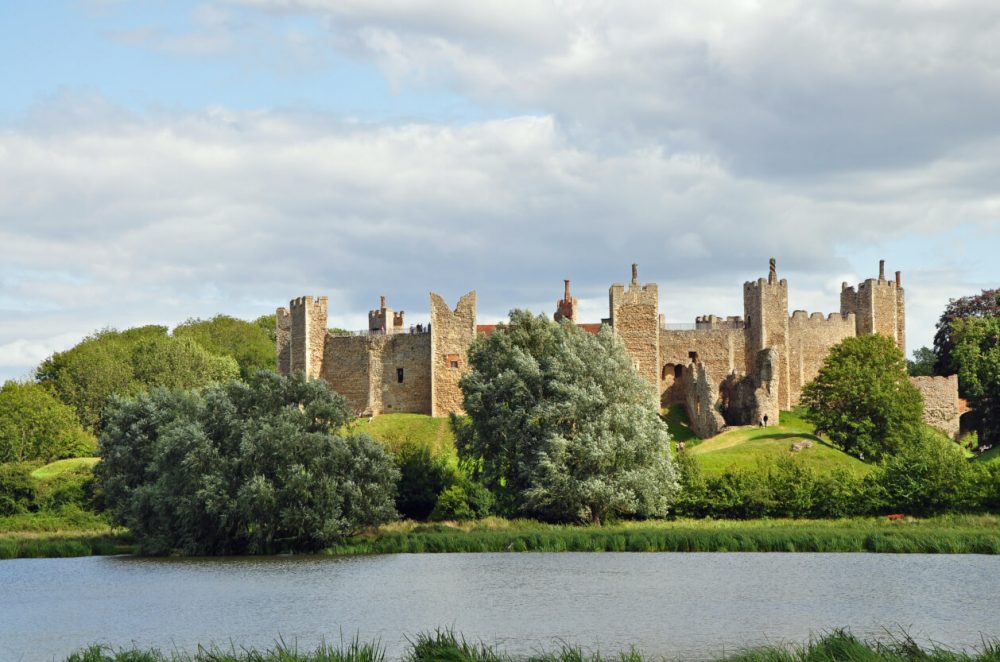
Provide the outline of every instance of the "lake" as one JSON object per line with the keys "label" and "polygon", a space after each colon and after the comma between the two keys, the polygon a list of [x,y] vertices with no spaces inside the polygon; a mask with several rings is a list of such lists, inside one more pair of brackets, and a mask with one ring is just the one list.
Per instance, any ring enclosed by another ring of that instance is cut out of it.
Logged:
{"label": "lake", "polygon": [[283,557],[220,559],[153,559],[110,557],[0,561],[0,661],[60,660],[72,651],[94,642],[193,651],[197,643],[270,647],[279,636],[308,650],[321,641],[338,642],[343,639],[381,640],[394,658],[407,648],[406,636],[445,626],[513,653],[530,653],[566,642],[609,653],[634,645],[644,653],[684,659],[710,659],[744,646],[787,641],[799,643],[836,627],[849,627],[857,635],[870,636],[905,630],[923,643],[933,641],[955,647],[976,647],[982,635],[1000,636],[1000,556],[938,555],[703,553],[514,553],[506,554],[426,554],[355,557]]}

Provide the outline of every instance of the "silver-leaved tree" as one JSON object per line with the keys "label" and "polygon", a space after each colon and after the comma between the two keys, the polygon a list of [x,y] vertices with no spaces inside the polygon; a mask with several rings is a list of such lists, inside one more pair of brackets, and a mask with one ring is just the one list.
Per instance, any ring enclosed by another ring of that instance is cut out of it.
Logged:
{"label": "silver-leaved tree", "polygon": [[639,376],[617,335],[607,327],[594,336],[568,322],[556,323],[523,311],[512,311],[508,324],[501,325],[488,337],[480,337],[470,349],[470,371],[461,381],[468,420],[456,422],[459,455],[495,495],[499,510],[509,515],[526,515],[550,521],[585,521],[598,523],[610,516],[656,517],[665,515],[677,492],[678,484],[665,423],[659,418],[655,391]]}

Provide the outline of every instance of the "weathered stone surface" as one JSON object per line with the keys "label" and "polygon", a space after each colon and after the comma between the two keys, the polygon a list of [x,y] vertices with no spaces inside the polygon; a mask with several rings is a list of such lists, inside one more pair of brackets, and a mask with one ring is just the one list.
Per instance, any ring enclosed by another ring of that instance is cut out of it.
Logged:
{"label": "weathered stone surface", "polygon": [[916,386],[921,393],[923,400],[923,418],[925,423],[943,432],[955,440],[959,436],[961,411],[959,403],[958,380],[957,374],[944,377],[932,376],[910,377],[911,382]]}
{"label": "weathered stone surface", "polygon": [[[814,378],[831,348],[845,338],[877,332],[894,338],[902,349],[905,345],[905,301],[898,271],[894,282],[885,280],[883,264],[878,279],[869,279],[855,287],[842,286],[840,314],[788,313],[788,282],[779,279],[773,259],[767,277],[743,284],[744,317],[699,316],[687,329],[667,328],[660,313],[657,284],[640,284],[636,264],[629,285],[615,284],[609,288],[609,317],[602,320],[618,333],[641,376],[659,391],[662,405],[681,403],[688,409],[700,435],[713,435],[725,424],[756,424],[765,413],[775,422],[779,411],[798,405],[802,387]],[[347,398],[357,413],[414,412],[439,416],[463,410],[459,379],[468,369],[468,349],[476,335],[476,296],[470,291],[452,311],[440,296],[431,293],[431,332],[411,334],[404,328],[403,313],[387,308],[382,296],[379,308],[369,313],[369,336],[331,336],[327,331],[327,298],[300,297],[276,312],[278,364],[280,373],[302,370],[312,378],[322,377]],[[957,425],[957,382],[918,384],[925,396],[928,421],[952,434]],[[556,318],[577,322],[578,303],[565,280],[563,298],[557,303]],[[580,324],[581,328],[596,333],[601,324]]]}
{"label": "weathered stone surface", "polygon": [[460,378],[468,371],[468,349],[476,336],[476,292],[472,291],[461,297],[453,312],[441,297],[431,292],[431,360],[430,364],[432,389],[430,413],[435,416],[444,416],[452,412],[463,413],[463,398],[459,383]]}

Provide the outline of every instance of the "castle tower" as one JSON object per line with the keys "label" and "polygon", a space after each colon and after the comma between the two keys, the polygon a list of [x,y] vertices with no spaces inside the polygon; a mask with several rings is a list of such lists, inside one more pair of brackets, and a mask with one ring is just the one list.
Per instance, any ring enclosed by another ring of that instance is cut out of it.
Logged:
{"label": "castle tower", "polygon": [[468,371],[468,350],[476,336],[476,292],[472,291],[461,297],[453,312],[442,297],[434,293],[430,293],[431,377],[431,416],[444,416],[454,412],[463,413],[463,398],[459,383],[460,378]]}
{"label": "castle tower", "polygon": [[901,285],[901,272],[897,271],[893,282],[885,278],[885,261],[880,259],[878,279],[867,279],[856,287],[849,287],[847,283],[842,283],[841,302],[841,312],[844,316],[849,313],[855,313],[857,335],[869,335],[877,333],[894,339],[905,355],[905,293]]}
{"label": "castle tower", "polygon": [[558,322],[566,318],[576,324],[577,320],[577,299],[571,296],[570,287],[570,279],[564,280],[564,298],[556,303],[557,307],[554,316],[554,320]]}
{"label": "castle tower", "polygon": [[318,378],[321,373],[327,329],[328,298],[324,295],[315,299],[311,296],[304,296],[290,301],[288,309],[278,308],[276,312],[278,371],[283,374],[301,371],[310,379]]}
{"label": "castle tower", "polygon": [[382,333],[388,335],[402,332],[404,329],[404,311],[395,312],[390,308],[386,308],[386,298],[383,294],[380,298],[380,305],[379,309],[369,311],[368,317],[369,323],[368,329],[370,333]]}
{"label": "castle tower", "polygon": [[609,322],[622,341],[633,360],[641,376],[659,393],[659,337],[660,321],[658,309],[658,286],[652,283],[641,285],[638,279],[637,264],[632,264],[632,277],[627,290],[623,284],[613,284],[609,290]]}
{"label": "castle tower", "polygon": [[777,351],[777,368],[778,408],[785,411],[791,408],[790,394],[788,286],[786,279],[778,280],[776,269],[776,260],[771,258],[768,278],[744,283],[744,316],[746,327],[746,348],[747,354],[746,365],[753,366],[760,351],[771,348]]}

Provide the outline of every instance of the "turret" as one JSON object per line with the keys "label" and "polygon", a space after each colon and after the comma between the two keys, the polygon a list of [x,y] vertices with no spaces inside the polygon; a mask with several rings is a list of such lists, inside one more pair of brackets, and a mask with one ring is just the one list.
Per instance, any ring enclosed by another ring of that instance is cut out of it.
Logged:
{"label": "turret", "polygon": [[556,303],[556,311],[554,315],[554,320],[558,322],[564,319],[577,323],[577,299],[572,296],[570,290],[570,280],[566,279],[564,282],[564,297]]}
{"label": "turret", "polygon": [[777,368],[778,405],[781,410],[788,410],[791,406],[789,384],[789,333],[788,288],[787,279],[778,280],[775,257],[769,260],[769,274],[767,279],[761,278],[754,282],[744,282],[744,317],[746,328],[746,365],[754,365],[759,352],[765,349],[772,348],[777,351]]}
{"label": "turret", "polygon": [[370,311],[368,316],[369,324],[368,328],[370,333],[392,334],[403,332],[404,328],[404,311],[396,312],[386,306],[386,296],[380,295],[380,308]]}
{"label": "turret", "polygon": [[905,354],[905,292],[901,285],[901,272],[896,270],[894,282],[885,279],[885,260],[880,260],[878,279],[870,278],[861,283],[855,288],[843,282],[841,296],[841,313],[845,315],[851,313],[855,314],[857,335],[868,335],[877,333],[894,339]]}
{"label": "turret", "polygon": [[327,327],[328,299],[325,295],[315,299],[311,296],[304,296],[290,301],[288,309],[280,308],[276,311],[278,370],[282,375],[300,371],[311,379],[317,378],[321,375]]}

